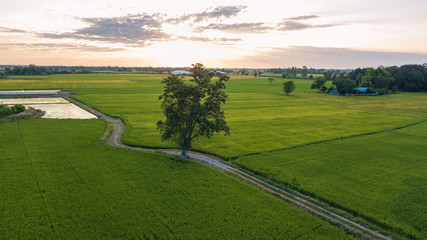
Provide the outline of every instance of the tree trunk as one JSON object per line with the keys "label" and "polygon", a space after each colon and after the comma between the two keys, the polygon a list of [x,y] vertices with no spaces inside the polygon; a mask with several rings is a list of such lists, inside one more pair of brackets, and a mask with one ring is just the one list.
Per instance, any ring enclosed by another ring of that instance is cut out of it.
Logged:
{"label": "tree trunk", "polygon": [[187,157],[188,149],[184,148],[181,149],[181,154],[180,159],[187,159]]}

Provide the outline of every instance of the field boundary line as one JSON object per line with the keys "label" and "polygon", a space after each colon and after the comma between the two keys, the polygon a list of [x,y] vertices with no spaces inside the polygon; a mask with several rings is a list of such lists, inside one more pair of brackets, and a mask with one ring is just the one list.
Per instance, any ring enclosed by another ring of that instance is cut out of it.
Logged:
{"label": "field boundary line", "polygon": [[324,143],[343,140],[343,139],[347,139],[365,136],[373,135],[382,133],[387,132],[404,129],[410,127],[426,122],[427,122],[427,119],[426,119],[419,121],[402,126],[389,129],[380,130],[366,133],[352,135],[340,137],[332,139],[323,140],[294,146],[271,150],[252,153],[244,154],[236,156],[230,158],[231,160],[235,160],[241,157],[254,156],[267,153],[272,153],[276,152],[289,150],[308,146]]}
{"label": "field boundary line", "polygon": [[20,141],[22,144],[24,148],[27,159],[31,162],[30,163],[38,191],[42,201],[44,207],[44,211],[47,216],[50,226],[50,227],[55,238],[57,238],[53,223],[49,212],[47,206],[43,193],[40,187],[39,180],[34,167],[33,162],[30,156],[29,156],[27,148],[23,139],[22,136],[20,128],[20,123],[19,125],[20,120],[17,120],[17,130]]}
{"label": "field boundary line", "polygon": [[[374,229],[347,217],[342,214],[337,213],[315,202],[310,201],[312,198],[296,191],[298,195],[291,192],[273,185],[257,177],[247,173],[227,164],[223,163],[224,160],[218,157],[189,150],[188,155],[189,159],[199,162],[227,173],[246,182],[251,184],[268,193],[279,197],[286,202],[310,214],[346,231],[354,236],[366,239],[393,239],[392,236],[384,234],[385,230],[379,228]],[[125,149],[138,151],[164,153],[178,158],[182,152],[178,149],[159,149],[139,147],[129,146],[122,142],[122,137],[126,127],[125,123],[118,117],[112,117],[101,112],[73,98],[66,96],[62,97],[100,118],[104,119],[114,126],[114,128],[106,143],[111,146]],[[326,203],[323,203],[327,206],[333,208]],[[352,214],[348,213],[349,217]]]}

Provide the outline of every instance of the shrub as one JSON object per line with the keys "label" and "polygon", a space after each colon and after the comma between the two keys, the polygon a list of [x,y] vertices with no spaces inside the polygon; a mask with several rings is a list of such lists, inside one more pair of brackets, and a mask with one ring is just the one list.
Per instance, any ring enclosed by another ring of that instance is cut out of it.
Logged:
{"label": "shrub", "polygon": [[0,104],[0,117],[4,117],[8,115],[20,113],[25,111],[25,107],[22,105],[18,104],[11,107],[8,106],[3,104]]}
{"label": "shrub", "polygon": [[382,89],[378,89],[378,94],[381,95],[388,94],[388,89],[386,88],[380,88]]}

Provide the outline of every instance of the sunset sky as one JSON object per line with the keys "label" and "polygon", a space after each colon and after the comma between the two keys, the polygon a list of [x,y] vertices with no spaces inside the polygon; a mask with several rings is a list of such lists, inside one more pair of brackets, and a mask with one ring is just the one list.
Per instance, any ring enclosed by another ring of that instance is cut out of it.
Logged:
{"label": "sunset sky", "polygon": [[427,63],[427,0],[345,0],[300,0],[296,1],[278,0],[217,0],[213,1],[131,0],[114,1],[110,0],[12,0],[0,0],[0,64],[72,65],[153,66],[188,66],[198,61],[209,67],[238,67],[257,68],[303,66],[318,68],[347,68],[414,63]]}

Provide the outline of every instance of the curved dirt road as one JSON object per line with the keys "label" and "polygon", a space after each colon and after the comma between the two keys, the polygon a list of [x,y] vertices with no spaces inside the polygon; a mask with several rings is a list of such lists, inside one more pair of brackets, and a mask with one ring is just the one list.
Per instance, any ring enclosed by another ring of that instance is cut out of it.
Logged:
{"label": "curved dirt road", "polygon": [[[272,185],[255,176],[251,175],[229,165],[222,163],[221,159],[217,157],[192,151],[189,151],[188,156],[191,159],[228,173],[247,182],[252,184],[261,189],[269,193],[280,197],[287,202],[311,214],[345,230],[358,237],[365,239],[393,239],[393,237],[382,233],[377,229],[374,229],[345,216],[352,216],[340,210],[340,215],[330,207],[325,204],[317,202],[310,197],[295,191],[282,189]],[[155,149],[129,146],[122,143],[121,139],[126,127],[124,123],[121,119],[109,116],[98,111],[78,101],[67,96],[62,96],[67,100],[86,110],[100,118],[105,119],[113,125],[114,129],[109,137],[108,142],[109,145],[121,148],[140,151],[165,153],[179,158],[181,152],[177,149]]]}

